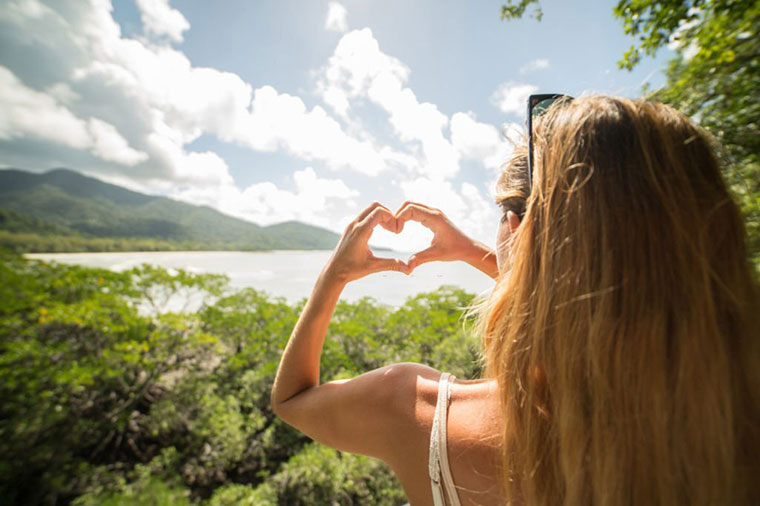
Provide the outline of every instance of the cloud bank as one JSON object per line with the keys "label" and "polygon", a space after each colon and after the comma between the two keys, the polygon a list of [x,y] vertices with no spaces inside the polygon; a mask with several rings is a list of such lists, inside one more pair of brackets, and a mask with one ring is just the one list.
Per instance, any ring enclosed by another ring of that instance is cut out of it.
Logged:
{"label": "cloud bank", "polygon": [[[233,72],[197,66],[177,46],[191,27],[184,15],[167,0],[137,0],[143,35],[127,38],[114,18],[110,0],[64,0],[46,3],[39,0],[10,0],[0,5],[0,28],[11,43],[3,50],[0,62],[0,163],[12,162],[35,170],[63,164],[144,191],[164,194],[196,204],[206,204],[233,215],[264,224],[296,219],[337,229],[372,196],[373,180],[383,179],[397,195],[438,206],[480,240],[491,236],[497,214],[488,201],[485,185],[461,180],[463,163],[476,163],[495,171],[511,151],[512,144],[495,125],[480,122],[472,111],[446,113],[433,103],[421,99],[409,86],[410,68],[399,59],[383,51],[370,28],[347,31],[347,11],[340,3],[330,2],[324,28],[343,33],[330,57],[314,74],[313,88],[321,104],[308,106],[303,98],[266,84],[255,87]],[[255,153],[285,154],[295,160],[289,177],[280,178],[291,190],[266,181],[242,187],[237,184],[224,158],[212,150],[195,150],[190,146],[204,135]],[[531,85],[508,82],[496,91],[491,100],[506,114],[522,114],[525,96],[535,89]],[[367,114],[388,126],[389,138],[368,127]],[[363,186],[350,186],[345,180],[366,181]]]}
{"label": "cloud bank", "polygon": [[325,29],[330,31],[343,32],[347,31],[347,11],[345,7],[337,2],[333,1],[329,3],[327,16],[325,23]]}

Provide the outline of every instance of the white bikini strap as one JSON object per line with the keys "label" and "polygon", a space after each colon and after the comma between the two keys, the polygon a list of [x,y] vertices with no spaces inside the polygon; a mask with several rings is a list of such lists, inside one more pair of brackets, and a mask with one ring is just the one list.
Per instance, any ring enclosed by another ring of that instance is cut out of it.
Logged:
{"label": "white bikini strap", "polygon": [[453,382],[454,377],[447,373],[442,373],[439,381],[437,401],[431,430],[429,460],[429,468],[434,506],[445,506],[444,492],[441,484],[442,480],[452,506],[461,506],[455,488],[448,464],[446,436],[446,424],[448,403],[450,396],[450,378]]}
{"label": "white bikini strap", "polygon": [[460,506],[460,502],[458,496],[450,469],[447,448],[447,413],[450,397],[450,387],[455,378],[452,375],[445,383],[445,401],[438,421],[440,425],[439,433],[440,463],[442,474],[442,479],[451,506]]}
{"label": "white bikini strap", "polygon": [[446,393],[446,388],[442,388],[447,384],[449,373],[443,373],[440,378],[438,388],[437,401],[431,431],[429,450],[429,475],[431,483],[434,506],[445,506],[443,490],[441,483],[441,473],[439,455],[439,425],[438,420],[439,418],[440,406],[444,404]]}

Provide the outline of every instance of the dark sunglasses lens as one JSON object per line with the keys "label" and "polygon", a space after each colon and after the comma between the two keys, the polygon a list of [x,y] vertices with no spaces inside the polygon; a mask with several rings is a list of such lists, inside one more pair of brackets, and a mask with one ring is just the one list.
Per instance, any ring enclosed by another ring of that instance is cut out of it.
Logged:
{"label": "dark sunglasses lens", "polygon": [[538,102],[532,107],[531,114],[534,118],[544,113],[552,104],[556,102],[560,98],[550,98],[544,99]]}

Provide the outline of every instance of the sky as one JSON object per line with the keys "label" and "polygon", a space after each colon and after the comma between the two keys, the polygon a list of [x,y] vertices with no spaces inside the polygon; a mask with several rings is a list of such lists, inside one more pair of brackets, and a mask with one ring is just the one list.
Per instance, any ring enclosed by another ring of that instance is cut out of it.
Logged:
{"label": "sky", "polygon": [[[62,166],[136,190],[209,207],[263,225],[294,219],[340,232],[366,205],[377,200],[393,210],[409,199],[442,209],[466,234],[493,246],[500,214],[490,193],[500,167],[523,136],[526,97],[531,93],[640,95],[643,83],[660,87],[669,50],[645,60],[632,72],[618,70],[616,63],[632,42],[612,14],[613,2],[544,0],[541,23],[529,16],[517,21],[500,21],[500,1],[410,0],[273,1],[225,0],[1,0],[0,5],[0,166],[40,172]],[[371,243],[411,252],[427,244],[432,234],[412,224],[401,237],[378,229]]]}

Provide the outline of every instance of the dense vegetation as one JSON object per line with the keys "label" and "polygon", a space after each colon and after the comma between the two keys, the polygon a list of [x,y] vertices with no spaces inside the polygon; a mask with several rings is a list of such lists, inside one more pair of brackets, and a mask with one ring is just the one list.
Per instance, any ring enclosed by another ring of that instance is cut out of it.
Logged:
{"label": "dense vegetation", "polygon": [[[252,289],[231,292],[222,276],[168,272],[148,265],[121,273],[25,260],[15,255],[2,255],[0,265],[0,504],[9,505],[165,505],[370,504],[397,505],[405,502],[404,493],[390,471],[380,461],[341,453],[314,443],[273,416],[269,406],[269,394],[278,359],[301,308]],[[350,376],[389,363],[407,360],[428,363],[464,378],[478,375],[477,343],[468,333],[469,320],[461,315],[472,297],[453,287],[414,297],[395,310],[367,298],[355,303],[340,302],[330,328],[321,367],[323,380]],[[161,311],[172,297],[184,297],[201,306],[179,314]]]}
{"label": "dense vegetation", "polygon": [[16,170],[0,170],[0,246],[18,252],[186,250],[229,250],[332,249],[337,243],[338,235],[327,230],[297,222],[287,222],[265,227],[225,215],[208,207],[190,205],[165,198],[141,194],[64,169],[56,169],[43,174],[37,174]]}

